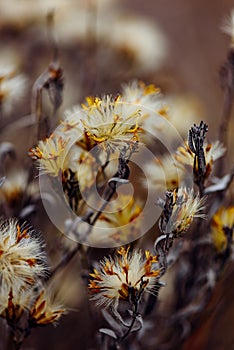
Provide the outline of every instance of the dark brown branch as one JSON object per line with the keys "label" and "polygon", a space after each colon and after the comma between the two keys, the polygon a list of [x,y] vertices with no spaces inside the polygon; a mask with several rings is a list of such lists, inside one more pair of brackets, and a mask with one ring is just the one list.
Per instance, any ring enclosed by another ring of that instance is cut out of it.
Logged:
{"label": "dark brown branch", "polygon": [[[220,73],[220,77],[221,87],[223,88],[224,92],[223,108],[219,130],[219,139],[227,149],[228,143],[228,127],[232,114],[233,105],[234,99],[234,50],[232,47],[228,53],[227,60],[225,64],[221,68]],[[217,166],[218,172],[218,176],[222,176],[224,169],[224,156],[219,161],[218,168]]]}

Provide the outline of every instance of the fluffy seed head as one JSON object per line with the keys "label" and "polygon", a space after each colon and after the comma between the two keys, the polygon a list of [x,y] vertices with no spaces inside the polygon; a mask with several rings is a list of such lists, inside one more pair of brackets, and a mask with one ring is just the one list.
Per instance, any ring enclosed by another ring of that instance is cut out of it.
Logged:
{"label": "fluffy seed head", "polygon": [[22,289],[26,289],[35,283],[36,279],[40,278],[46,273],[46,267],[44,263],[45,259],[45,254],[43,251],[43,244],[40,238],[38,238],[32,229],[20,226],[16,220],[10,220],[1,223],[0,228],[0,284],[1,288],[5,288],[8,290],[12,290],[14,293]]}
{"label": "fluffy seed head", "polygon": [[0,291],[0,313],[1,317],[5,318],[8,322],[19,320],[22,315],[24,311],[29,310],[31,304],[31,300],[34,295],[34,293],[32,289],[28,290],[22,290],[15,293],[14,294],[12,290],[9,290],[3,287]]}
{"label": "fluffy seed head", "polygon": [[117,147],[129,142],[135,137],[136,137],[139,130],[140,110],[137,106],[125,102],[119,97],[114,99],[107,95],[104,99],[94,98],[87,98],[87,104],[83,106],[83,116],[81,121],[83,125],[86,135],[97,144],[112,151]]}
{"label": "fluffy seed head", "polygon": [[160,97],[160,89],[154,86],[153,84],[147,85],[140,81],[134,81],[128,84],[124,85],[123,86],[123,90],[122,99],[127,102],[132,104],[141,105],[149,109],[156,111],[160,109],[161,109],[160,102],[161,104]]}
{"label": "fluffy seed head", "polygon": [[117,252],[117,254],[114,258],[110,257],[104,259],[90,276],[93,278],[90,281],[89,288],[93,294],[92,299],[95,300],[97,305],[107,307],[111,305],[117,308],[119,300],[126,300],[132,302],[136,301],[145,290],[154,294],[154,289],[155,283],[160,272],[157,265],[157,257],[152,255],[147,251],[143,252],[137,249],[130,253],[128,248],[126,249],[122,247]]}
{"label": "fluffy seed head", "polygon": [[33,160],[37,160],[39,165],[39,169],[46,173],[50,174],[52,176],[58,176],[64,168],[65,164],[65,160],[67,153],[66,145],[67,147],[67,141],[63,140],[62,137],[57,136],[52,134],[49,138],[47,138],[43,141],[39,141],[39,145],[34,148],[30,149],[29,155]]}
{"label": "fluffy seed head", "polygon": [[171,211],[168,218],[168,210],[167,205],[163,202],[164,209],[160,221],[160,227],[163,232],[167,234],[169,233],[174,235],[175,238],[186,232],[193,221],[194,218],[205,218],[205,216],[202,212],[204,208],[204,198],[200,199],[198,195],[194,195],[193,189],[187,189],[184,187],[180,187],[179,189],[172,192],[168,192],[171,197]]}
{"label": "fluffy seed head", "polygon": [[30,314],[30,322],[33,324],[42,325],[46,325],[52,323],[56,323],[65,312],[65,309],[61,302],[55,299],[55,298],[52,294],[48,289],[43,288],[31,307]]}

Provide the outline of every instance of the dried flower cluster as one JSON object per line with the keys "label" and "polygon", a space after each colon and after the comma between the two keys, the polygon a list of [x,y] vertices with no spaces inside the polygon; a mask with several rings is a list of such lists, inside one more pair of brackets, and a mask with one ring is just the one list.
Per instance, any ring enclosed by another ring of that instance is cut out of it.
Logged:
{"label": "dried flower cluster", "polygon": [[[16,220],[12,219],[1,223],[0,230],[0,316],[6,320],[13,334],[15,334],[15,341],[20,344],[26,336],[30,334],[30,329],[38,325],[45,325],[57,321],[64,312],[64,308],[55,303],[46,287],[43,287],[42,282],[48,272],[48,267],[46,261],[46,256],[42,239],[32,228],[20,225]],[[25,319],[28,321],[25,326]]]}
{"label": "dried flower cluster", "polygon": [[[161,64],[167,46],[163,37],[152,24],[129,17],[122,18],[120,8],[105,0],[87,1],[84,6],[74,0],[70,3],[80,9],[71,13],[70,6],[62,0],[56,1],[63,9],[57,18],[52,10],[47,16],[48,45],[52,51],[52,59],[31,85],[32,89],[24,106],[21,100],[26,94],[26,74],[18,73],[21,61],[25,70],[33,76],[38,75],[38,63],[34,64],[36,50],[45,51],[40,38],[34,42],[32,26],[36,23],[38,33],[41,23],[38,5],[32,3],[31,14],[25,15],[26,1],[11,6],[6,2],[0,3],[0,11],[4,13],[0,37],[11,38],[16,32],[21,46],[23,37],[32,38],[34,45],[27,45],[27,58],[19,53],[19,62],[8,69],[5,61],[0,69],[0,133],[4,141],[0,143],[0,327],[6,326],[6,337],[1,332],[0,349],[22,349],[28,346],[24,342],[34,328],[57,323],[66,312],[67,300],[73,314],[67,322],[66,336],[72,331],[74,336],[66,346],[70,348],[115,349],[188,349],[194,339],[200,341],[194,332],[203,324],[205,310],[214,293],[226,292],[224,287],[216,289],[217,283],[233,259],[234,215],[232,184],[234,173],[228,161],[229,149],[228,130],[232,112],[234,91],[234,11],[223,29],[231,38],[227,59],[220,72],[221,84],[224,91],[223,112],[218,131],[219,137],[211,142],[208,122],[196,119],[203,116],[196,104],[196,97],[187,93],[170,93],[170,85],[166,98],[156,85],[142,82],[155,77],[155,67]],[[83,339],[84,329],[90,331],[90,340]],[[58,344],[51,345],[48,338],[47,348],[57,348]],[[1,48],[5,48],[7,40],[2,40]],[[32,227],[40,227],[41,235]],[[60,45],[64,54],[60,58]],[[71,101],[78,103],[71,108]],[[25,20],[21,24],[16,17]]]}

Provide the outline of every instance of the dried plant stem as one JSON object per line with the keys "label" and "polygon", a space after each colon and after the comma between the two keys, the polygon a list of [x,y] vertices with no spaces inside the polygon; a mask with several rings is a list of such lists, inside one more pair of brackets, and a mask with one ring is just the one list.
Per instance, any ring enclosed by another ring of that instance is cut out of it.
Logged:
{"label": "dried plant stem", "polygon": [[15,350],[15,348],[13,340],[13,336],[11,331],[9,331],[8,334],[7,340],[5,346],[6,344],[6,349],[9,350]]}
{"label": "dried plant stem", "polygon": [[[79,243],[70,251],[54,268],[51,272],[48,279],[51,279],[56,273],[67,265],[78,252],[81,248],[81,244]],[[90,226],[89,227],[89,231],[86,233],[88,234],[91,232],[92,228],[93,227],[105,208],[108,203],[114,194],[115,193],[115,189],[111,189],[106,198],[104,203],[102,205],[98,212],[95,215],[93,219],[89,222]]]}
{"label": "dried plant stem", "polygon": [[[227,86],[224,95],[223,111],[222,116],[221,122],[219,130],[219,137],[220,143],[221,141],[226,148],[227,148],[228,144],[228,126],[231,118],[233,105],[234,91],[233,89]],[[217,168],[218,170],[218,176],[221,176],[223,173],[224,164],[225,160],[225,157],[221,157]]]}
{"label": "dried plant stem", "polygon": [[[126,155],[126,150],[125,148],[120,152],[119,163],[119,167],[117,172],[114,177],[109,180],[104,190],[103,198],[104,202],[96,213],[90,213],[86,219],[82,219],[89,224],[89,228],[86,234],[88,236],[91,232],[93,227],[99,218],[105,208],[113,196],[116,192],[116,189],[118,185],[128,182],[129,170],[127,163],[128,163],[131,156],[135,149],[136,148],[132,148],[127,158]],[[60,270],[67,265],[80,249],[81,246],[79,242],[76,247],[67,254],[58,264],[52,271],[48,279],[50,279]],[[91,220],[90,218],[93,216]]]}
{"label": "dried plant stem", "polygon": [[94,220],[91,220],[90,224],[93,226],[96,222],[109,202],[113,196],[116,191],[116,188],[112,188],[107,195],[107,197],[106,197],[104,202],[98,211],[95,215],[93,219]]}
{"label": "dried plant stem", "polygon": [[61,259],[61,260],[54,268],[51,272],[49,276],[47,281],[51,279],[54,275],[68,264],[77,253],[80,249],[81,245],[82,244],[78,243],[73,250],[72,250],[65,256]]}
{"label": "dried plant stem", "polygon": [[[220,77],[221,83],[224,89],[223,111],[222,112],[221,122],[219,128],[219,139],[227,149],[228,143],[228,127],[232,114],[233,105],[234,97],[234,51],[232,47],[228,53],[227,60],[223,67],[221,68],[220,73]],[[218,172],[218,176],[221,176],[223,171],[224,165],[224,156],[219,161]]]}
{"label": "dried plant stem", "polygon": [[122,336],[118,342],[119,343],[126,339],[128,337],[132,330],[137,318],[138,314],[138,302],[135,302],[133,306],[133,312],[131,324],[129,325],[128,329],[124,335]]}
{"label": "dried plant stem", "polygon": [[228,125],[231,118],[233,105],[234,93],[234,89],[228,86],[227,85],[224,95],[223,110],[221,122],[219,130],[219,140],[223,143],[225,147],[227,147],[228,139],[227,135]]}
{"label": "dried plant stem", "polygon": [[[25,339],[29,334],[29,332],[24,332],[22,328],[15,326],[17,325],[11,325],[9,329],[9,333],[7,342],[7,346],[6,349],[9,350],[17,350],[21,349],[22,346]],[[20,335],[20,339],[16,339],[18,338],[19,333]]]}

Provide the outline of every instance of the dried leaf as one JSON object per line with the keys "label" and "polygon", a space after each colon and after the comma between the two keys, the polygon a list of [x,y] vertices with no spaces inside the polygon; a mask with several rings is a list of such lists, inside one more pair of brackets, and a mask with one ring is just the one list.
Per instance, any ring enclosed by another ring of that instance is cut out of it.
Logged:
{"label": "dried leaf", "polygon": [[0,187],[2,187],[6,179],[6,177],[2,177],[1,179],[0,177]]}
{"label": "dried leaf", "polygon": [[33,205],[29,205],[23,208],[19,215],[20,219],[25,219],[32,214],[36,212],[36,206],[32,204]]}
{"label": "dried leaf", "polygon": [[99,328],[99,332],[107,335],[115,339],[117,339],[117,336],[113,330],[106,328],[101,328],[100,330]]}
{"label": "dried leaf", "polygon": [[105,310],[102,310],[102,312],[103,316],[108,323],[118,334],[118,335],[122,336],[123,335],[122,322],[118,318],[114,318],[110,313]]}
{"label": "dried leaf", "polygon": [[9,156],[14,159],[16,156],[16,154],[15,149],[13,144],[9,142],[2,142],[0,145],[0,162],[3,163],[5,157],[8,156]]}
{"label": "dried leaf", "polygon": [[[135,323],[134,324],[131,330],[131,332],[135,332],[140,330],[141,328],[142,330],[143,324],[143,320],[141,314],[138,314],[136,317]],[[128,311],[131,316],[132,317],[133,317],[133,313],[132,310],[128,310]]]}
{"label": "dried leaf", "polygon": [[233,174],[228,174],[221,178],[213,178],[214,185],[212,185],[206,188],[204,192],[205,194],[209,194],[214,192],[226,190],[229,186],[233,178]]}

